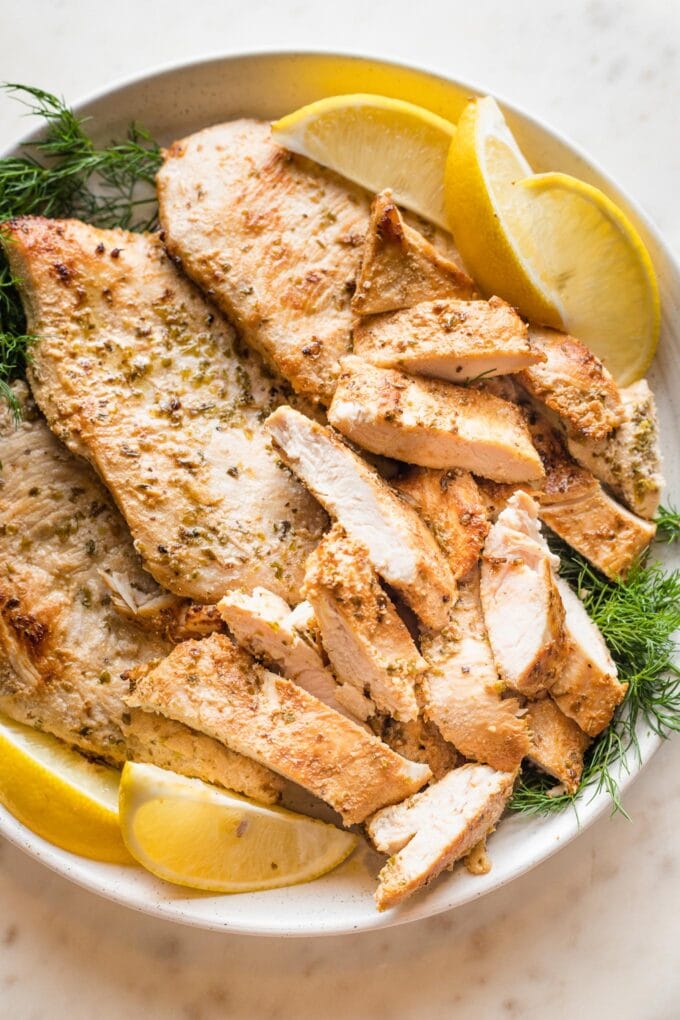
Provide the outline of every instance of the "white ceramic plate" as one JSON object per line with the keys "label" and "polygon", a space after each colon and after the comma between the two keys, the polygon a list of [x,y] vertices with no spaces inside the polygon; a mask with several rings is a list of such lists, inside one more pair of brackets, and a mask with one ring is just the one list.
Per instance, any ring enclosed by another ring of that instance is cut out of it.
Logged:
{"label": "white ceramic plate", "polygon": [[[490,892],[548,858],[612,806],[604,793],[580,805],[578,820],[571,810],[549,819],[529,819],[514,815],[504,820],[490,843],[494,867],[487,876],[473,877],[460,867],[396,910],[378,915],[372,899],[376,875],[383,859],[362,845],[342,867],[322,879],[306,885],[262,893],[219,896],[191,892],[165,884],[140,869],[96,863],[55,848],[30,832],[0,807],[0,833],[53,870],[84,887],[140,911],[199,927],[265,935],[312,935],[360,931],[409,922],[442,912]],[[147,127],[161,142],[168,143],[203,127],[242,115],[270,119],[327,95],[348,92],[378,92],[419,103],[455,121],[468,97],[485,90],[414,69],[363,58],[309,54],[264,54],[216,59],[164,70],[109,89],[77,107],[78,113],[96,119],[92,127],[102,141],[121,136],[132,118]],[[663,315],[663,341],[650,377],[659,402],[670,493],[680,493],[673,443],[680,430],[680,271],[660,237],[635,204],[578,149],[529,116],[503,102],[504,109],[521,146],[536,171],[557,170],[570,173],[599,186],[630,214],[649,247],[660,280]],[[620,787],[627,787],[659,747],[660,740],[650,732],[640,731],[641,759],[632,759],[620,769]]]}

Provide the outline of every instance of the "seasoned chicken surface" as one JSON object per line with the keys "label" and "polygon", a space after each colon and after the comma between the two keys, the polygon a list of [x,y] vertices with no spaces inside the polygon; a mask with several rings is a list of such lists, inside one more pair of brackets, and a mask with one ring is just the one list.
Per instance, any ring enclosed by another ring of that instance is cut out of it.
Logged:
{"label": "seasoned chicken surface", "polygon": [[549,688],[561,667],[565,652],[564,609],[555,581],[554,570],[560,562],[550,552],[540,529],[537,504],[522,491],[518,491],[511,498],[490,531],[483,551],[480,590],[485,622],[496,666],[501,677],[510,687],[529,697]]}
{"label": "seasoned chicken surface", "polygon": [[537,480],[543,477],[543,469],[520,411],[513,405],[485,392],[440,381],[414,377],[392,369],[380,369],[354,355],[343,359],[341,375],[328,414],[329,421],[348,438],[372,452],[430,468],[461,468],[498,481],[513,482]]}
{"label": "seasoned chicken surface", "polygon": [[220,743],[180,723],[155,713],[148,713],[138,709],[131,709],[126,712],[122,727],[126,743],[127,758],[133,761],[150,762],[162,768],[245,794],[264,803],[273,804],[280,800],[284,783],[280,776],[251,759],[231,750]]}
{"label": "seasoned chicken surface", "polygon": [[455,601],[456,593],[455,581],[442,551],[420,517],[395,494],[377,472],[351,450],[335,433],[289,407],[281,407],[268,418],[265,424],[284,460],[326,509],[344,528],[350,537],[366,547],[372,565],[385,581],[398,590],[419,618],[428,626],[435,628],[445,624],[447,607]]}
{"label": "seasoned chicken surface", "polygon": [[359,315],[366,315],[404,308],[435,298],[457,298],[470,299],[475,296],[474,283],[458,265],[437,250],[426,238],[405,222],[388,189],[378,194],[373,201],[362,256],[361,267],[351,305],[353,311]]}
{"label": "seasoned chicken surface", "polygon": [[405,309],[362,318],[355,324],[353,334],[355,353],[378,367],[398,369],[408,373],[433,377],[455,382],[472,379],[480,375],[499,375],[519,371],[541,362],[545,356],[533,348],[528,339],[528,328],[514,310],[499,298],[493,297],[488,301],[466,301],[453,298],[424,301]]}
{"label": "seasoned chicken surface", "polygon": [[310,791],[338,811],[347,825],[358,823],[380,807],[399,801],[419,789],[432,776],[428,768],[400,757],[358,725],[333,710],[289,680],[271,674],[223,635],[215,634],[201,641],[189,641],[180,645],[136,683],[128,699],[129,706],[159,712],[205,734],[250,757]]}
{"label": "seasoned chicken surface", "polygon": [[456,580],[464,576],[477,565],[489,527],[485,504],[477,484],[469,472],[457,470],[444,471],[418,467],[413,467],[394,479],[392,483],[404,500],[418,512],[433,533],[439,544],[447,556],[452,573]]}
{"label": "seasoned chicken surface", "polygon": [[312,606],[319,625],[323,645],[339,680],[345,685],[354,686],[375,704],[378,710],[404,722],[415,720],[419,712],[415,683],[426,665],[387,593],[383,590],[371,565],[366,548],[349,537],[341,525],[335,524],[307,560],[304,594]]}
{"label": "seasoned chicken surface", "polygon": [[550,694],[564,714],[575,720],[583,731],[591,736],[596,736],[610,723],[615,710],[625,696],[628,686],[618,681],[615,663],[597,626],[588,614],[581,601],[564,580],[558,577],[556,582],[565,610],[565,632],[568,644],[563,665],[550,689]]}
{"label": "seasoned chicken surface", "polygon": [[171,146],[157,178],[161,223],[169,251],[239,328],[246,342],[258,350],[265,360],[299,392],[327,404],[332,395],[340,357],[351,348],[351,303],[368,219],[369,195],[316,164],[283,150],[272,142],[270,124],[251,120],[239,120],[205,129]]}
{"label": "seasoned chicken surface", "polygon": [[502,771],[511,771],[518,768],[529,747],[526,721],[518,717],[519,704],[516,698],[502,698],[503,684],[499,679],[486,633],[479,592],[479,571],[475,567],[459,587],[459,598],[455,608],[451,610],[449,626],[439,633],[422,632],[421,649],[429,667],[422,682],[425,717],[435,723],[444,738],[452,743],[465,757],[488,764]]}
{"label": "seasoned chicken surface", "polygon": [[[527,416],[533,444],[540,454],[546,477],[540,485],[522,486],[539,504],[539,514],[543,522],[562,539],[612,579],[624,577],[652,540],[656,531],[655,525],[631,513],[610,497],[588,469],[580,466],[568,453],[563,439],[544,417],[525,405],[524,410]],[[501,510],[517,486],[495,484],[479,479],[479,486],[492,520]],[[502,381],[507,393],[507,378]]]}
{"label": "seasoned chicken surface", "polygon": [[[303,602],[293,611],[284,600],[265,589],[255,588],[251,595],[241,591],[230,592],[218,604],[219,610],[237,643],[269,668],[277,669],[282,674],[337,711],[363,720],[374,711],[373,704],[361,694],[353,691],[345,694],[323,662],[318,637],[318,625],[311,606]],[[302,615],[306,604],[313,615]],[[356,710],[349,709],[347,702]]]}
{"label": "seasoned chicken surface", "polygon": [[[192,628],[191,613],[175,598],[162,593],[142,567],[124,523],[106,491],[87,464],[73,455],[55,439],[30,399],[24,383],[14,386],[23,411],[23,421],[16,429],[7,412],[0,410],[0,709],[10,717],[48,732],[85,752],[120,766],[128,756],[163,766],[167,760],[166,727],[154,719],[146,720],[143,730],[138,732],[123,700],[129,688],[121,673],[170,652],[170,634]],[[224,755],[218,746],[205,739],[195,760],[188,751],[191,735],[176,725],[171,739],[188,752],[174,755],[174,770],[220,784],[268,803],[278,798],[279,777],[236,754]],[[119,595],[120,591],[135,608],[134,613]]]}
{"label": "seasoned chicken surface", "polygon": [[377,850],[392,855],[379,874],[379,885],[375,895],[377,906],[381,911],[395,906],[470,851],[496,824],[512,791],[515,774],[497,771],[485,765],[468,764],[452,771],[442,779],[404,802],[378,812],[367,823],[367,833]]}
{"label": "seasoned chicken surface", "polygon": [[214,308],[205,301],[166,256],[158,237],[97,229],[76,221],[24,219],[4,225],[13,272],[20,280],[30,331],[40,336],[29,371],[32,388],[55,433],[95,466],[123,512],[146,568],[167,589],[201,602],[214,602],[233,587],[262,585],[292,601],[297,601],[305,554],[314,547],[326,518],[297,481],[281,470],[260,423],[282,397],[282,389],[263,373],[254,358],[237,355],[232,329]]}
{"label": "seasoned chicken surface", "polygon": [[379,738],[395,751],[410,760],[426,764],[430,769],[435,780],[440,779],[458,764],[460,759],[455,747],[445,740],[435,724],[425,720],[422,714],[417,719],[407,722],[400,722],[387,715],[375,714],[369,721],[369,725]]}
{"label": "seasoned chicken surface", "polygon": [[590,743],[588,736],[580,729],[576,722],[566,716],[549,696],[529,702],[527,708],[527,721],[530,733],[531,745],[527,756],[529,761],[562,783],[567,793],[573,794],[577,790],[583,770],[583,756]]}
{"label": "seasoned chicken surface", "polygon": [[614,494],[634,513],[646,519],[652,519],[657,512],[664,484],[655,400],[647,381],[643,379],[619,391],[624,411],[623,420],[610,436],[597,443],[568,438],[569,451],[575,459],[609,487]]}
{"label": "seasoned chicken surface", "polygon": [[595,442],[606,438],[623,421],[623,409],[618,388],[610,374],[599,359],[582,342],[566,334],[547,328],[531,327],[530,334],[532,346],[545,355],[546,360],[523,371],[519,378],[524,387],[558,417],[569,434],[586,441]]}

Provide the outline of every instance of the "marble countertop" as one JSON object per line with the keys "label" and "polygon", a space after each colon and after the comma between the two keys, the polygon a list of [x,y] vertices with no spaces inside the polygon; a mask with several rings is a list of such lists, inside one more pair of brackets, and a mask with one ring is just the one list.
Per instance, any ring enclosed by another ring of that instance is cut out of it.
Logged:
{"label": "marble countertop", "polygon": [[[581,1013],[620,1020],[672,1020],[680,1014],[680,971],[677,965],[678,917],[680,913],[680,740],[664,746],[624,799],[632,820],[603,818],[557,856],[504,889],[456,911],[415,925],[352,937],[279,941],[203,933],[139,915],[83,892],[0,841],[0,1014],[18,1020],[117,1020],[121,1017],[172,1020],[308,1018],[423,1020],[458,1017],[571,1019]],[[642,204],[680,255],[680,138],[674,129],[680,86],[680,11],[675,0],[575,0],[571,3],[493,0],[372,3],[348,0],[326,11],[318,0],[254,0],[248,3],[166,0],[162,7],[124,0],[105,6],[78,0],[29,0],[12,6],[2,59],[2,79],[38,84],[74,100],[114,80],[150,67],[213,53],[285,48],[344,50],[401,59],[475,81],[541,116],[590,152]],[[0,147],[22,127],[17,110],[4,101],[0,105]]]}

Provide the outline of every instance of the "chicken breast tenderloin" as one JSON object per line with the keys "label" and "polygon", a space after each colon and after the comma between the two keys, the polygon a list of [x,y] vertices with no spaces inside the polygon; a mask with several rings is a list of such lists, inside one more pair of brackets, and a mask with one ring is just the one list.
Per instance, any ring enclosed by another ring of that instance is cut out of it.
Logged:
{"label": "chicken breast tenderloin", "polygon": [[291,602],[298,601],[305,556],[315,545],[325,525],[325,516],[299,483],[280,467],[261,426],[262,418],[282,400],[282,388],[265,374],[254,357],[238,354],[232,328],[175,268],[156,236],[99,230],[78,221],[22,219],[2,225],[13,273],[19,278],[30,331],[42,338],[35,346],[29,373],[34,394],[55,433],[95,466],[123,512],[145,566],[164,588],[201,602],[215,602],[231,588],[263,585]]}

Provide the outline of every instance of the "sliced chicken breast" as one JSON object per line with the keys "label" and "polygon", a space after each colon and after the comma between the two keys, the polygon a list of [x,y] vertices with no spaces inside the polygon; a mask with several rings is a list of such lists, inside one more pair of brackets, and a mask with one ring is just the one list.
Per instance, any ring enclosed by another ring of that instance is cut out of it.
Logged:
{"label": "sliced chicken breast", "polygon": [[469,299],[475,296],[474,283],[458,265],[436,249],[426,238],[405,222],[388,189],[378,194],[373,201],[370,212],[370,219],[363,249],[361,267],[351,305],[353,311],[359,315],[369,315],[408,307],[436,298],[458,298]]}
{"label": "sliced chicken breast", "polygon": [[284,600],[265,589],[255,588],[251,596],[241,591],[231,592],[218,603],[219,610],[237,643],[269,668],[273,668],[337,711],[363,721],[375,710],[373,704],[360,693],[359,699],[353,694],[349,694],[349,703],[359,711],[348,711],[346,697],[330,670],[324,665],[318,635],[318,625],[311,605],[302,602],[293,611]]}
{"label": "sliced chicken breast", "polygon": [[629,685],[618,682],[617,669],[601,633],[576,594],[564,580],[558,577],[556,582],[565,610],[565,629],[568,645],[564,662],[550,690],[550,694],[564,714],[575,720],[583,731],[590,736],[596,736],[610,723],[615,710],[625,696]]}
{"label": "sliced chicken breast", "polygon": [[312,162],[283,150],[272,142],[270,124],[251,120],[238,120],[205,129],[170,146],[157,179],[161,223],[168,248],[187,272],[237,325],[247,343],[259,351],[273,369],[290,382],[297,391],[327,404],[332,396],[340,357],[350,349],[352,316],[350,310],[368,220],[369,194]]}
{"label": "sliced chicken breast", "polygon": [[422,632],[421,649],[429,667],[421,684],[425,716],[435,724],[444,738],[449,741],[467,758],[488,764],[502,771],[511,771],[518,768],[529,747],[526,721],[518,716],[519,704],[516,698],[502,698],[503,684],[499,679],[486,633],[479,591],[479,571],[475,567],[459,587],[459,599],[451,614],[450,626],[438,633]]}
{"label": "sliced chicken breast", "polygon": [[466,301],[453,298],[424,301],[406,309],[363,318],[356,323],[353,330],[354,353],[382,368],[393,368],[409,373],[459,382],[483,375],[498,375],[516,372],[541,362],[545,356],[532,347],[528,339],[528,328],[512,307],[496,296],[487,301]]}
{"label": "sliced chicken breast", "polygon": [[430,769],[435,780],[439,780],[461,762],[455,746],[445,740],[435,724],[426,720],[421,713],[418,719],[407,722],[400,722],[388,715],[376,714],[369,721],[370,727],[380,739],[395,751],[410,760],[426,764]]}
{"label": "sliced chicken breast", "polygon": [[131,709],[126,714],[122,727],[126,742],[127,758],[132,761],[151,762],[163,768],[244,794],[264,803],[273,804],[280,800],[284,784],[281,777],[258,763],[229,749],[222,744],[182,724],[155,713],[148,713],[138,709]]}
{"label": "sliced chicken breast", "polygon": [[212,305],[207,303],[166,256],[158,237],[98,229],[79,222],[28,218],[3,225],[8,253],[26,307],[29,330],[42,338],[34,348],[29,372],[32,389],[53,430],[70,448],[93,463],[122,511],[147,570],[168,590],[201,602],[215,602],[232,587],[264,586],[296,603],[305,553],[311,551],[325,526],[325,517],[297,481],[281,470],[261,426],[262,418],[283,398],[282,388],[264,373],[253,355],[238,355],[233,330]]}
{"label": "sliced chicken breast", "polygon": [[517,482],[543,478],[543,469],[523,419],[516,407],[491,395],[471,388],[454,386],[445,382],[413,377],[391,369],[379,369],[355,355],[343,359],[341,375],[328,414],[330,423],[351,440],[369,451],[421,466],[435,468],[461,468],[500,481]]}
{"label": "sliced chicken breast", "polygon": [[428,768],[400,757],[361,727],[336,712],[292,682],[267,671],[223,635],[215,634],[201,641],[188,641],[176,647],[169,656],[137,681],[127,701],[130,707],[159,712],[217,740],[231,749],[254,759],[318,796],[339,812],[347,826],[361,821],[378,808],[401,800],[418,789],[432,776]]}
{"label": "sliced chicken breast", "polygon": [[598,443],[572,438],[568,440],[569,451],[575,459],[609,487],[614,494],[634,513],[646,519],[652,519],[657,512],[664,484],[655,400],[647,381],[643,379],[619,391],[624,410],[623,420],[610,436]]}
{"label": "sliced chicken breast", "polygon": [[583,756],[591,740],[579,727],[575,721],[567,717],[549,696],[536,701],[529,702],[527,706],[527,721],[530,733],[531,745],[528,755],[528,760],[545,772],[559,780],[567,793],[574,794],[578,788],[583,770]]}
{"label": "sliced chicken breast", "polygon": [[624,412],[618,388],[610,374],[599,359],[581,342],[567,334],[543,327],[530,327],[531,345],[545,356],[545,360],[523,371],[518,378],[532,396],[544,404],[549,411],[556,415],[569,434],[586,441],[595,442],[606,438],[623,420]]}
{"label": "sliced chicken breast", "polygon": [[395,806],[381,810],[369,820],[366,831],[377,850],[392,855],[379,874],[379,885],[375,895],[377,906],[381,911],[395,906],[418,889],[427,884],[471,850],[496,824],[512,791],[515,774],[496,771],[485,765],[468,764],[454,770],[424,791]]}
{"label": "sliced chicken breast", "polygon": [[[589,470],[579,465],[568,453],[563,439],[543,416],[525,406],[533,443],[540,455],[545,471],[545,480],[539,485],[521,486],[539,502],[539,514],[543,522],[561,538],[607,576],[614,579],[625,577],[630,568],[652,541],[657,530],[654,524],[631,513],[610,497]],[[480,490],[486,501],[487,511],[492,519],[499,513],[517,487],[478,480]]]}
{"label": "sliced chicken breast", "polygon": [[[167,763],[164,727],[155,719],[146,720],[143,730],[137,732],[123,699],[129,689],[123,673],[171,651],[173,634],[197,628],[199,613],[192,613],[182,601],[161,591],[142,567],[124,522],[106,491],[85,461],[75,457],[53,437],[22,383],[13,387],[24,416],[17,428],[5,409],[0,411],[0,709],[10,717],[50,733],[69,744],[118,766],[129,757],[163,766]],[[234,753],[225,756],[219,746],[205,738],[195,760],[178,752],[174,760],[174,770],[223,785],[267,803],[277,799],[281,784],[278,776]],[[192,736],[177,724],[172,738],[178,746],[188,748]]]}
{"label": "sliced chicken breast", "polygon": [[304,593],[312,606],[320,628],[323,645],[339,680],[346,685],[354,686],[375,704],[378,710],[404,722],[417,719],[419,711],[415,684],[426,665],[388,595],[381,586],[369,560],[366,548],[349,537],[341,525],[335,524],[307,560]]}
{"label": "sliced chicken breast", "polygon": [[529,697],[549,688],[554,681],[565,654],[564,609],[553,573],[559,562],[551,553],[541,532],[537,504],[521,490],[511,497],[490,531],[483,551],[480,590],[485,622],[496,666],[501,677],[511,688]]}
{"label": "sliced chicken breast", "polygon": [[419,618],[432,628],[445,625],[447,607],[455,601],[456,593],[455,581],[442,551],[424,523],[414,510],[403,503],[376,471],[350,449],[335,433],[289,407],[281,407],[268,418],[265,424],[284,460],[333,518],[337,519],[351,538],[365,546],[373,568],[391,585],[400,592]]}
{"label": "sliced chicken breast", "polygon": [[412,467],[391,482],[403,499],[418,512],[430,529],[447,556],[452,573],[456,580],[464,576],[477,565],[489,527],[485,504],[475,480],[469,472],[457,470],[444,471],[417,467]]}

